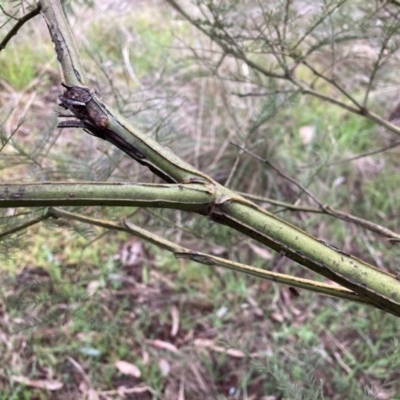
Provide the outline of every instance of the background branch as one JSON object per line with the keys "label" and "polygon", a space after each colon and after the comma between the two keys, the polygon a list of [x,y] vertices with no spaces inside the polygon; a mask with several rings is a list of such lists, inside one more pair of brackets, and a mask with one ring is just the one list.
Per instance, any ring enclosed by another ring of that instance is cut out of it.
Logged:
{"label": "background branch", "polygon": [[31,19],[40,14],[41,8],[40,4],[38,4],[37,7],[32,10],[21,18],[18,19],[18,21],[13,27],[7,34],[0,43],[0,52],[5,48],[12,37],[16,35],[21,27],[27,22]]}
{"label": "background branch", "polygon": [[335,285],[331,285],[278,273],[264,270],[228,260],[208,254],[191,250],[168,240],[158,235],[129,222],[128,220],[124,220],[124,224],[122,225],[113,221],[101,220],[70,212],[57,208],[52,207],[48,209],[45,218],[61,218],[70,219],[112,230],[125,231],[174,254],[178,258],[185,258],[206,265],[212,265],[219,266],[260,278],[292,286],[309,290],[317,293],[339,298],[343,298],[360,303],[363,303],[375,306],[374,304],[352,292],[344,288]]}
{"label": "background branch", "polygon": [[[339,99],[315,90],[312,86],[296,78],[294,72],[294,68],[289,71],[287,64],[283,65],[277,52],[273,52],[276,58],[278,63],[282,68],[282,73],[276,73],[266,69],[258,63],[253,61],[246,55],[246,51],[236,40],[232,39],[225,30],[222,35],[216,29],[205,29],[202,24],[207,27],[206,20],[194,19],[176,0],[165,0],[169,4],[185,18],[190,24],[194,26],[207,36],[214,42],[220,46],[224,53],[244,62],[252,69],[260,73],[266,77],[290,82],[295,86],[299,88],[303,94],[308,94],[338,106],[353,113],[364,117],[372,121],[394,133],[400,136],[400,128],[383,118],[369,110],[365,106],[360,104],[350,93],[339,85],[336,79],[332,79],[318,72],[316,68],[309,64],[303,56],[299,56],[294,50],[289,55],[295,60],[295,68],[300,63],[307,66],[317,77],[323,79],[335,88],[353,103],[353,105],[348,104]],[[316,48],[306,55],[309,56]],[[323,16],[327,19],[328,13]],[[320,20],[317,25],[321,22]]]}

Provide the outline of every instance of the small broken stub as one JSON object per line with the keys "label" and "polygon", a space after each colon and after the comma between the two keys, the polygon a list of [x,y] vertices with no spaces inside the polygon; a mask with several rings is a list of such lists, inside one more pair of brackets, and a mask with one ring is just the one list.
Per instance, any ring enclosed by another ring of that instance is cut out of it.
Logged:
{"label": "small broken stub", "polygon": [[59,105],[72,112],[75,117],[84,122],[97,128],[102,130],[108,128],[108,117],[100,107],[96,103],[92,96],[92,91],[87,88],[76,86],[68,86],[64,84],[63,85],[66,89],[63,94],[64,95],[59,96],[60,104]]}

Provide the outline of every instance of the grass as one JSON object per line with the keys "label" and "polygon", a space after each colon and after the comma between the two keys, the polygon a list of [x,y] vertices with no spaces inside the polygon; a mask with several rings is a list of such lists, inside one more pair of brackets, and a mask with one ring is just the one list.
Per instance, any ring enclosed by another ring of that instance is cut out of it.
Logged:
{"label": "grass", "polygon": [[[175,259],[172,255],[120,232],[108,232],[65,221],[54,221],[50,224],[34,226],[14,241],[14,257],[2,260],[0,327],[0,399],[178,399],[294,399],[400,399],[398,320],[377,310],[304,292],[296,299],[286,287],[220,269]],[[398,179],[396,153],[379,155],[384,161],[383,168],[368,169],[366,164],[345,164],[329,169],[325,163],[359,154],[386,142],[375,126],[332,105],[302,97],[285,102],[238,98],[232,95],[226,82],[212,81],[205,68],[186,58],[187,52],[179,48],[184,40],[206,46],[190,27],[167,17],[162,6],[149,5],[118,15],[105,25],[108,16],[94,10],[78,34],[91,83],[100,86],[104,97],[122,101],[141,127],[153,133],[155,121],[163,121],[157,134],[170,139],[168,145],[190,162],[197,163],[208,173],[226,179],[238,154],[230,145],[218,160],[217,153],[229,136],[233,141],[246,140],[248,146],[306,184],[323,202],[398,230]],[[14,94],[23,94],[17,106],[2,92],[0,102],[3,109],[22,108],[28,103],[28,94],[37,90],[40,98],[28,112],[14,140],[27,148],[45,147],[46,151],[17,169],[5,168],[0,173],[1,179],[26,180],[27,175],[44,180],[95,179],[151,181],[152,176],[106,144],[77,132],[67,131],[61,135],[42,129],[50,119],[60,87],[55,65],[45,74],[42,87],[23,91],[37,76],[44,61],[52,58],[50,43],[41,40],[37,49],[29,46],[31,35],[45,36],[45,27],[35,26],[19,33],[15,42],[0,55],[3,85]],[[254,254],[254,242],[206,219],[175,212],[91,207],[74,210],[96,217],[119,220],[131,212],[132,221],[194,249],[206,251],[276,271],[321,279],[294,263],[265,250]],[[375,264],[381,263],[396,271],[400,255],[398,248],[367,232],[331,218],[310,214],[291,214],[282,210],[279,215],[353,254]],[[247,155],[242,155],[231,185],[235,189],[295,202],[299,195],[296,189]],[[121,62],[121,50],[129,39],[130,59],[137,81],[133,81],[127,61]],[[316,128],[312,141],[306,145],[298,132],[304,125]],[[140,374],[122,372],[115,362],[123,360],[138,368]],[[246,130],[257,117],[265,122],[252,135]],[[58,385],[56,390],[44,389],[54,380]],[[107,74],[114,78],[114,87],[110,89]],[[15,126],[18,117],[10,116],[10,126]],[[8,135],[10,128],[3,124],[3,137]],[[1,154],[14,154],[10,145]],[[193,149],[197,144],[201,148],[197,156]],[[303,195],[302,204],[312,204]]]}

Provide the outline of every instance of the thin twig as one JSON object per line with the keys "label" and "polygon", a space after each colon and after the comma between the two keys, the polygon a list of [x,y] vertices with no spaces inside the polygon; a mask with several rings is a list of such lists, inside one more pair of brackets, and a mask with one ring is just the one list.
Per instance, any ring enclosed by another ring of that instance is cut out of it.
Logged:
{"label": "thin twig", "polygon": [[367,88],[364,97],[363,103],[363,107],[367,107],[368,99],[375,78],[380,66],[381,66],[381,61],[384,57],[384,53],[387,48],[388,43],[392,35],[387,35],[384,40],[382,44],[377,58],[374,63],[372,71],[369,78]]}
{"label": "thin twig", "polygon": [[215,32],[209,32],[205,29],[179,6],[176,1],[172,0],[165,0],[173,7],[193,25],[221,47],[226,54],[230,54],[236,58],[240,59],[246,63],[250,67],[260,72],[264,75],[272,78],[281,79],[286,79],[286,75],[279,74],[269,71],[247,58],[243,52],[229,36],[225,39],[229,38],[230,46],[222,41],[220,38],[215,36]]}
{"label": "thin twig", "polygon": [[231,142],[231,144],[249,154],[256,159],[262,162],[267,165],[272,169],[280,176],[294,184],[296,186],[310,197],[314,202],[318,204],[322,211],[323,210],[324,210],[326,206],[325,206],[306,188],[298,182],[292,178],[283,173],[269,161],[260,157],[254,153],[240,145],[235,143]]}
{"label": "thin twig", "polygon": [[307,36],[311,34],[316,28],[342,5],[346,0],[343,0],[339,2],[331,9],[326,12],[322,13],[321,17],[314,22],[313,24],[308,27],[298,41],[294,44],[292,48],[293,50],[297,49]]}
{"label": "thin twig", "polygon": [[228,93],[236,96],[240,98],[245,97],[263,97],[273,95],[281,94],[285,93],[286,94],[293,93],[294,91],[293,89],[290,89],[286,90],[276,90],[265,92],[257,93],[259,92],[250,92],[242,93],[234,92],[230,92]]}
{"label": "thin twig", "polygon": [[246,198],[253,201],[264,203],[266,203],[296,212],[304,212],[324,214],[324,210],[316,207],[302,206],[273,199],[257,195],[247,193],[243,192],[237,191],[237,193]]}
{"label": "thin twig", "polygon": [[109,229],[127,232],[139,237],[161,248],[171,252],[178,258],[186,258],[205,265],[212,265],[219,266],[280,283],[313,291],[318,293],[340,298],[345,298],[352,301],[376,305],[371,303],[368,299],[358,296],[352,291],[337,285],[326,284],[314,281],[252,267],[247,265],[235,262],[219,257],[190,250],[133,224],[125,219],[123,225],[117,223],[112,221],[97,219],[70,212],[57,208],[50,208],[48,213],[54,217],[70,219]]}
{"label": "thin twig", "polygon": [[20,119],[20,120],[17,125],[15,129],[13,130],[9,136],[10,137],[5,138],[5,139],[0,149],[0,154],[6,146],[13,137],[17,132],[22,125],[23,123],[23,119]]}
{"label": "thin twig", "polygon": [[312,71],[314,75],[324,80],[330,84],[334,87],[352,102],[357,108],[360,112],[363,108],[359,102],[344,89],[340,86],[336,80],[329,78],[308,63],[307,61],[303,60],[302,63],[304,65]]}
{"label": "thin twig", "polygon": [[265,202],[279,206],[280,206],[293,211],[299,211],[326,214],[344,221],[352,223],[363,228],[379,234],[386,237],[392,241],[396,241],[400,240],[400,234],[373,222],[344,212],[339,210],[334,209],[327,205],[323,205],[316,197],[303,186],[296,181],[284,174],[277,168],[268,161],[258,156],[252,152],[237,144],[231,143],[235,146],[241,149],[255,158],[264,163],[265,163],[277,172],[280,176],[294,184],[313,199],[319,206],[319,208],[306,207],[302,207],[295,205],[253,195],[242,193],[238,193],[249,199],[254,201]]}
{"label": "thin twig", "polygon": [[354,161],[365,157],[382,153],[390,149],[392,149],[400,145],[400,141],[397,141],[387,146],[374,150],[346,159],[341,160],[324,165],[324,167],[327,167],[334,166]]}
{"label": "thin twig", "polygon": [[49,218],[49,215],[45,214],[41,216],[30,220],[19,225],[9,229],[2,232],[0,232],[0,239],[6,236],[11,235],[27,228],[31,226],[41,222],[46,219]]}
{"label": "thin twig", "polygon": [[[247,57],[243,50],[234,42],[233,44],[231,37],[226,38],[220,35],[216,35],[214,30],[210,32],[201,25],[201,23],[193,18],[174,0],[165,0],[174,8],[188,21],[194,26],[206,35],[215,43],[219,45],[225,53],[243,61],[252,69],[259,72],[268,78],[272,78],[286,80],[298,87],[303,94],[309,94],[322,100],[327,101],[355,114],[362,116],[372,121],[398,135],[400,135],[400,128],[381,117],[373,113],[364,107],[352,96],[335,81],[327,77],[319,72],[305,61],[305,57],[302,56],[301,63],[308,67],[314,74],[332,85],[353,103],[355,107],[335,98],[316,91],[309,86],[295,79],[292,74],[287,72],[282,74],[269,71]],[[229,44],[223,41],[230,38]],[[276,56],[276,52],[273,54]]]}
{"label": "thin twig", "polygon": [[0,52],[4,49],[13,36],[16,35],[20,28],[28,21],[33,18],[40,13],[41,7],[38,3],[37,7],[18,20],[18,21],[14,26],[8,33],[0,43]]}
{"label": "thin twig", "polygon": [[4,15],[8,16],[8,17],[17,21],[21,20],[18,18],[13,15],[12,15],[5,10],[1,4],[0,7],[0,8]]}

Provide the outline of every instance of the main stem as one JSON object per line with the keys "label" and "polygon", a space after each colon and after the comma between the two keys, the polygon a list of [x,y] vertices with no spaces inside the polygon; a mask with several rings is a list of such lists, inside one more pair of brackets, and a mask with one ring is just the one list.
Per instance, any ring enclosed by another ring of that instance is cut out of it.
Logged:
{"label": "main stem", "polygon": [[[385,311],[400,316],[400,283],[394,276],[350,255],[344,253],[259,207],[255,204],[219,184],[178,157],[169,150],[141,132],[101,100],[99,96],[89,88],[83,87],[83,72],[73,40],[59,2],[55,0],[41,0],[41,5],[61,63],[68,85],[72,85],[64,94],[62,100],[79,121],[74,122],[74,126],[81,126],[96,136],[112,143],[165,179],[183,188],[190,184],[192,189],[208,192],[208,200],[207,213],[208,217],[219,223],[230,226],[268,246],[304,266],[346,287]],[[79,106],[69,102],[77,93]],[[180,199],[179,193],[176,193],[176,202]],[[27,196],[21,192],[21,199]]]}

